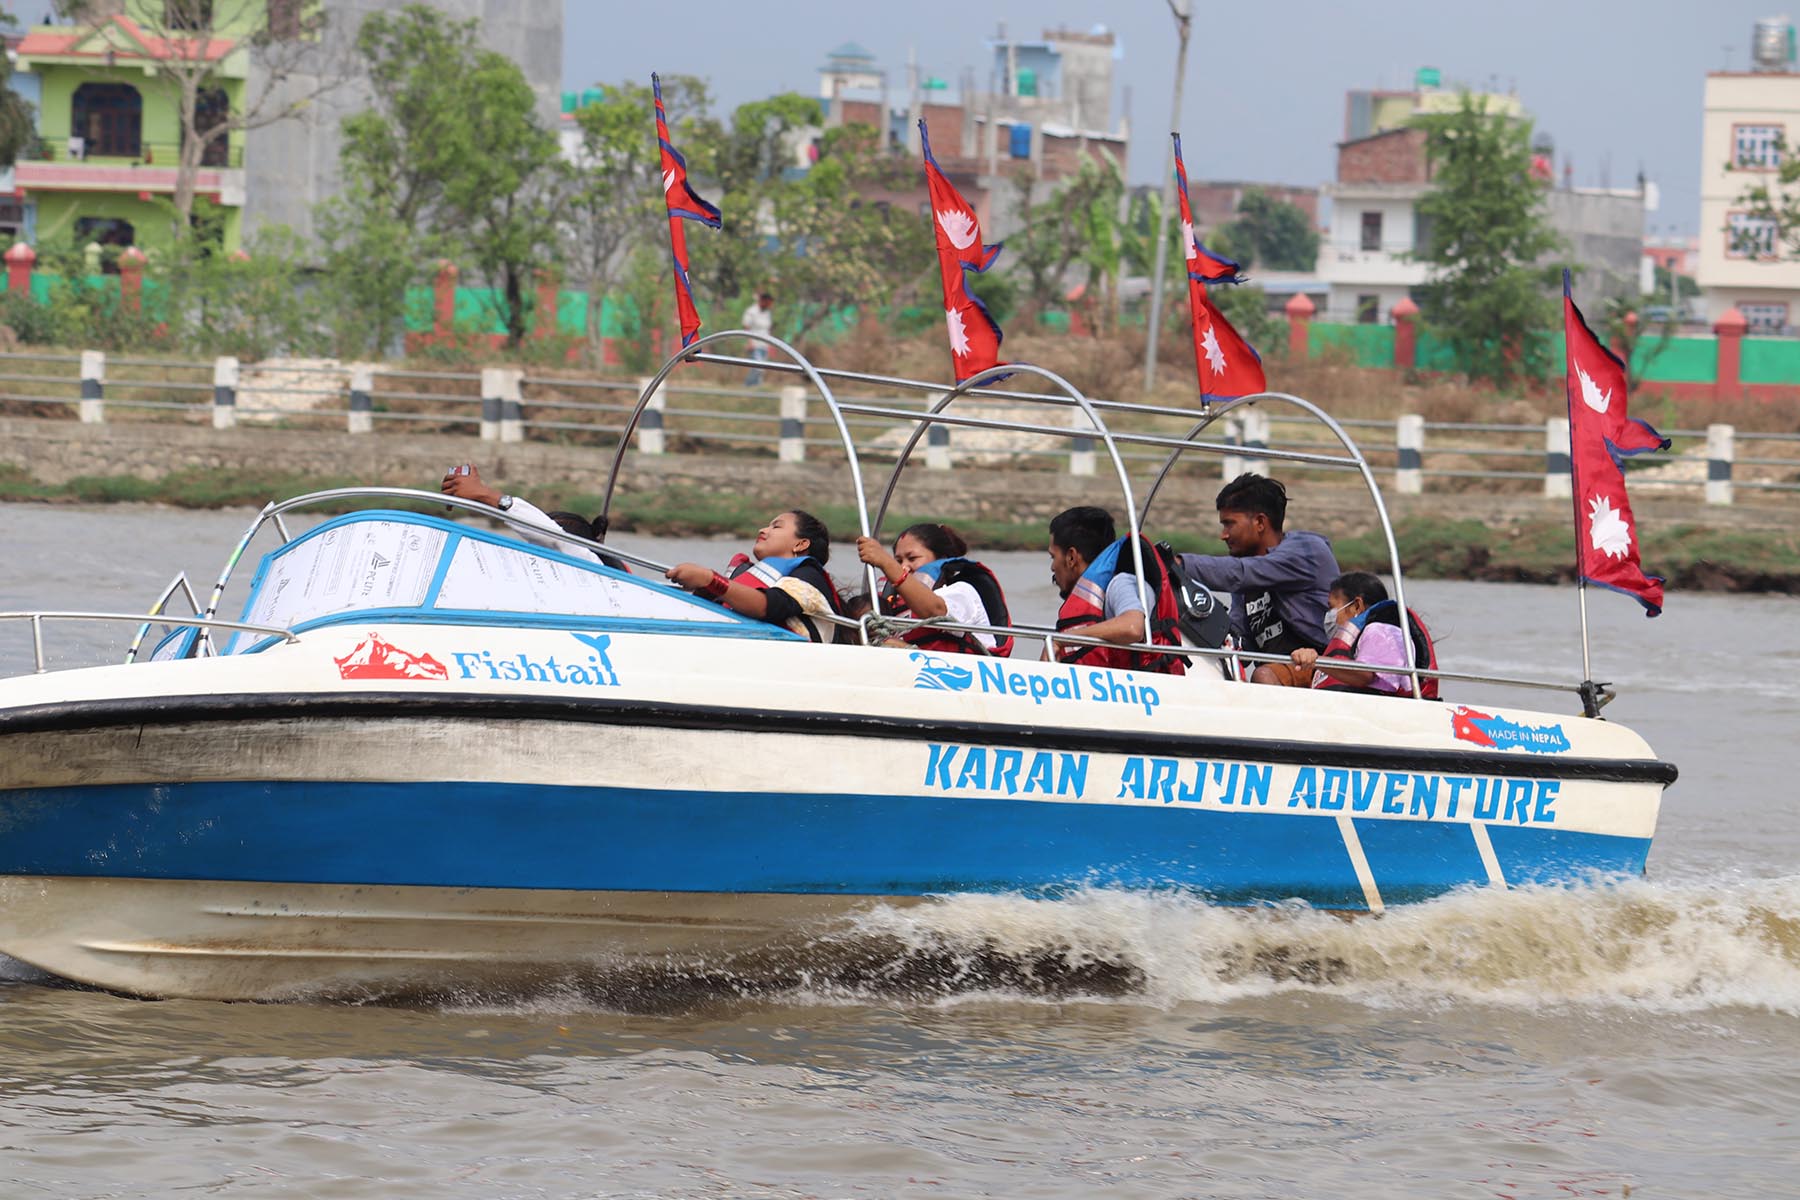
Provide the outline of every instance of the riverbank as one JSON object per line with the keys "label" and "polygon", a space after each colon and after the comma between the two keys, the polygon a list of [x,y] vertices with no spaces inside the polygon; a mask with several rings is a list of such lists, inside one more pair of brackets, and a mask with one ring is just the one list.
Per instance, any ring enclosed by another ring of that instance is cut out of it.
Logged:
{"label": "riverbank", "polygon": [[[1518,504],[1517,498],[1480,499],[1466,494],[1420,497],[1396,505],[1395,532],[1405,567],[1416,578],[1542,583],[1572,581],[1573,538],[1570,523],[1554,506]],[[1781,520],[1740,519],[1728,525],[1670,518],[1654,500],[1641,505],[1644,562],[1676,591],[1785,592],[1800,590],[1800,530]],[[336,488],[377,485],[419,487],[422,481],[403,474],[377,478],[242,468],[192,468],[147,478],[120,474],[78,476],[54,483],[39,481],[19,467],[0,465],[0,500],[54,504],[151,503],[186,509],[258,507],[270,499]],[[775,505],[808,503],[834,530],[854,531],[858,518],[850,505],[810,502],[799,489],[705,492],[674,484],[617,493],[612,512],[614,529],[666,536],[736,536],[761,525]],[[1386,570],[1387,548],[1363,501],[1319,503],[1322,494],[1355,501],[1353,489],[1317,489],[1296,504],[1294,527],[1317,528],[1333,537],[1339,561],[1347,569]],[[1044,545],[1044,521],[950,517],[974,545],[993,549],[1036,550]],[[546,508],[595,514],[602,503],[590,484],[551,480],[531,485],[532,500]],[[1219,548],[1209,518],[1150,531],[1184,551],[1213,552]],[[883,524],[890,532],[914,521],[944,518],[901,503]],[[1062,477],[1015,471],[1017,486],[1036,492],[1061,490],[1046,486]],[[1190,502],[1171,511],[1193,512]]]}

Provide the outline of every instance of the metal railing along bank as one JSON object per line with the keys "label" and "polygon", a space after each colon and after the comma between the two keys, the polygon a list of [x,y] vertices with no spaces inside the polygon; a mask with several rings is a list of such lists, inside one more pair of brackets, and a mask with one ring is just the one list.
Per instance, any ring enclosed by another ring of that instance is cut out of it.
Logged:
{"label": "metal railing along bank", "polygon": [[[223,430],[252,422],[278,428],[340,428],[357,435],[375,434],[377,423],[464,434],[497,443],[592,439],[614,443],[648,381],[535,375],[511,366],[456,372],[299,361],[245,365],[230,356],[197,363],[84,352],[77,354],[0,353],[0,408],[53,416],[73,409],[80,422],[181,419]],[[1448,488],[1453,480],[1506,481],[1510,488],[1571,497],[1569,426],[1565,417],[1537,424],[1432,422],[1410,413],[1395,420],[1346,419],[1371,463],[1389,471],[1396,494],[1422,494],[1431,481]],[[635,434],[637,452],[656,456],[694,447],[770,453],[786,464],[843,454],[836,436],[809,436],[830,423],[803,387],[664,386],[651,397]],[[1700,496],[1707,504],[1732,505],[1739,490],[1800,493],[1800,433],[1743,432],[1721,422],[1700,430],[1663,431],[1677,443],[1673,451],[1632,458],[1633,486]],[[1090,476],[1097,466],[1091,440],[1023,437],[1004,445],[959,443],[949,424],[932,424],[925,445],[925,468],[948,469],[958,460],[999,461]],[[1300,423],[1253,409],[1227,416],[1225,441],[1243,450],[1222,460],[1221,478],[1268,467],[1258,451],[1312,449],[1304,438],[1276,438],[1277,431]],[[852,417],[877,457],[888,439],[897,451],[912,427],[904,421]],[[923,410],[938,397],[896,399],[871,376],[864,397],[890,407]],[[1288,463],[1288,472],[1340,470],[1325,464]],[[1141,451],[1127,456],[1153,465],[1161,456]],[[1145,417],[1145,431],[1157,430],[1153,414]],[[1391,440],[1368,435],[1391,429]],[[1739,456],[1739,442],[1756,453]]]}

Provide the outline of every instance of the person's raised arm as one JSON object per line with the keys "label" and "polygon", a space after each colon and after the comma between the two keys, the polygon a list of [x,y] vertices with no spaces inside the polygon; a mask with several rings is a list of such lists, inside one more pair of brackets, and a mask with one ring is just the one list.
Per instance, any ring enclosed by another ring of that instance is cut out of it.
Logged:
{"label": "person's raised arm", "polygon": [[1198,577],[1203,584],[1215,590],[1236,592],[1251,588],[1269,588],[1277,590],[1312,584],[1317,579],[1318,571],[1316,560],[1303,540],[1290,535],[1264,555],[1241,557],[1225,555],[1182,554],[1178,556],[1181,566]]}

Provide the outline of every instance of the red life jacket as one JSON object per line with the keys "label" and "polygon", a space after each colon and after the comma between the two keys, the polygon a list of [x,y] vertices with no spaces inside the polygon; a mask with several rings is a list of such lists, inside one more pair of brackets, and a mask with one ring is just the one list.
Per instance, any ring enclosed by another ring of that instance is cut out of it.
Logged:
{"label": "red life jacket", "polygon": [[[963,558],[933,560],[912,572],[932,580],[934,590],[957,583],[966,583],[974,588],[984,608],[987,624],[1001,626],[1010,625],[1009,610],[999,581],[992,571],[983,564]],[[923,650],[953,653],[969,653],[1009,657],[1014,647],[1013,636],[993,635],[997,641],[990,651],[974,634],[922,626],[903,633],[900,639]],[[887,616],[916,617],[896,588],[890,585],[881,594],[881,611]]]}
{"label": "red life jacket", "polygon": [[[1372,606],[1363,615],[1362,622],[1355,627],[1355,634],[1346,640],[1338,633],[1320,654],[1320,659],[1354,660],[1356,644],[1369,623],[1398,625],[1395,615],[1397,607],[1391,599]],[[1438,668],[1434,641],[1415,611],[1409,609],[1414,664],[1421,669],[1434,670]],[[1410,686],[1398,693],[1379,692],[1370,687],[1356,687],[1325,672],[1316,672],[1311,687],[1318,689],[1331,689],[1391,695],[1411,696]],[[1439,700],[1439,680],[1434,676],[1422,676],[1419,680],[1421,698],[1429,700]],[[1378,674],[1396,674],[1407,680],[1403,667],[1370,665],[1370,669]]]}
{"label": "red life jacket", "polygon": [[[1104,619],[1105,589],[1117,573],[1131,574],[1132,561],[1125,553],[1127,539],[1121,538],[1105,549],[1083,574],[1060,607],[1055,625],[1058,632],[1077,632]],[[1154,548],[1140,536],[1142,563],[1148,577],[1144,580],[1153,604],[1147,623],[1151,645],[1179,645],[1179,610],[1170,581]],[[1158,672],[1179,675],[1186,673],[1185,657],[1178,655],[1160,655],[1120,648],[1057,643],[1057,659],[1063,662],[1079,662],[1083,665]]]}

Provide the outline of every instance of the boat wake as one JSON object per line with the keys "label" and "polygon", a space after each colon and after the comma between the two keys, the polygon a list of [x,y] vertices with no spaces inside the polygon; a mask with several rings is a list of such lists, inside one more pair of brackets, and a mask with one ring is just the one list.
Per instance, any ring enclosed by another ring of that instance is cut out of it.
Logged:
{"label": "boat wake", "polygon": [[[1053,902],[1001,896],[957,896],[921,906],[878,909],[858,919],[859,935],[902,948],[894,963],[897,981],[918,983],[918,963],[931,965],[924,981],[951,995],[990,992],[1059,998],[1110,994],[1153,1005],[1230,1001],[1288,991],[1326,992],[1377,1005],[1464,1002],[1540,1007],[1548,1003],[1686,1012],[1741,1006],[1800,1016],[1800,876],[1705,885],[1628,882],[1584,887],[1462,891],[1434,901],[1391,909],[1379,918],[1352,918],[1302,907],[1220,908],[1181,896],[1095,891]],[[878,973],[849,987],[847,994],[879,980]],[[999,977],[985,976],[994,963],[1008,964]]]}
{"label": "boat wake", "polygon": [[1375,1007],[1423,1008],[1475,1002],[1540,1010],[1547,1005],[1687,1013],[1739,1007],[1800,1016],[1800,876],[1708,884],[1625,882],[1582,887],[1466,891],[1370,917],[1350,917],[1297,906],[1219,908],[1186,896],[1093,890],[1055,901],[965,894],[912,905],[878,907],[774,963],[762,960],[753,983],[723,964],[718,971],[669,970],[563,979],[523,997],[436,997],[435,1004],[668,1013],[739,1002],[831,1005],[1097,1001],[1169,1008],[1188,1003],[1220,1004],[1284,993],[1322,993]]}

